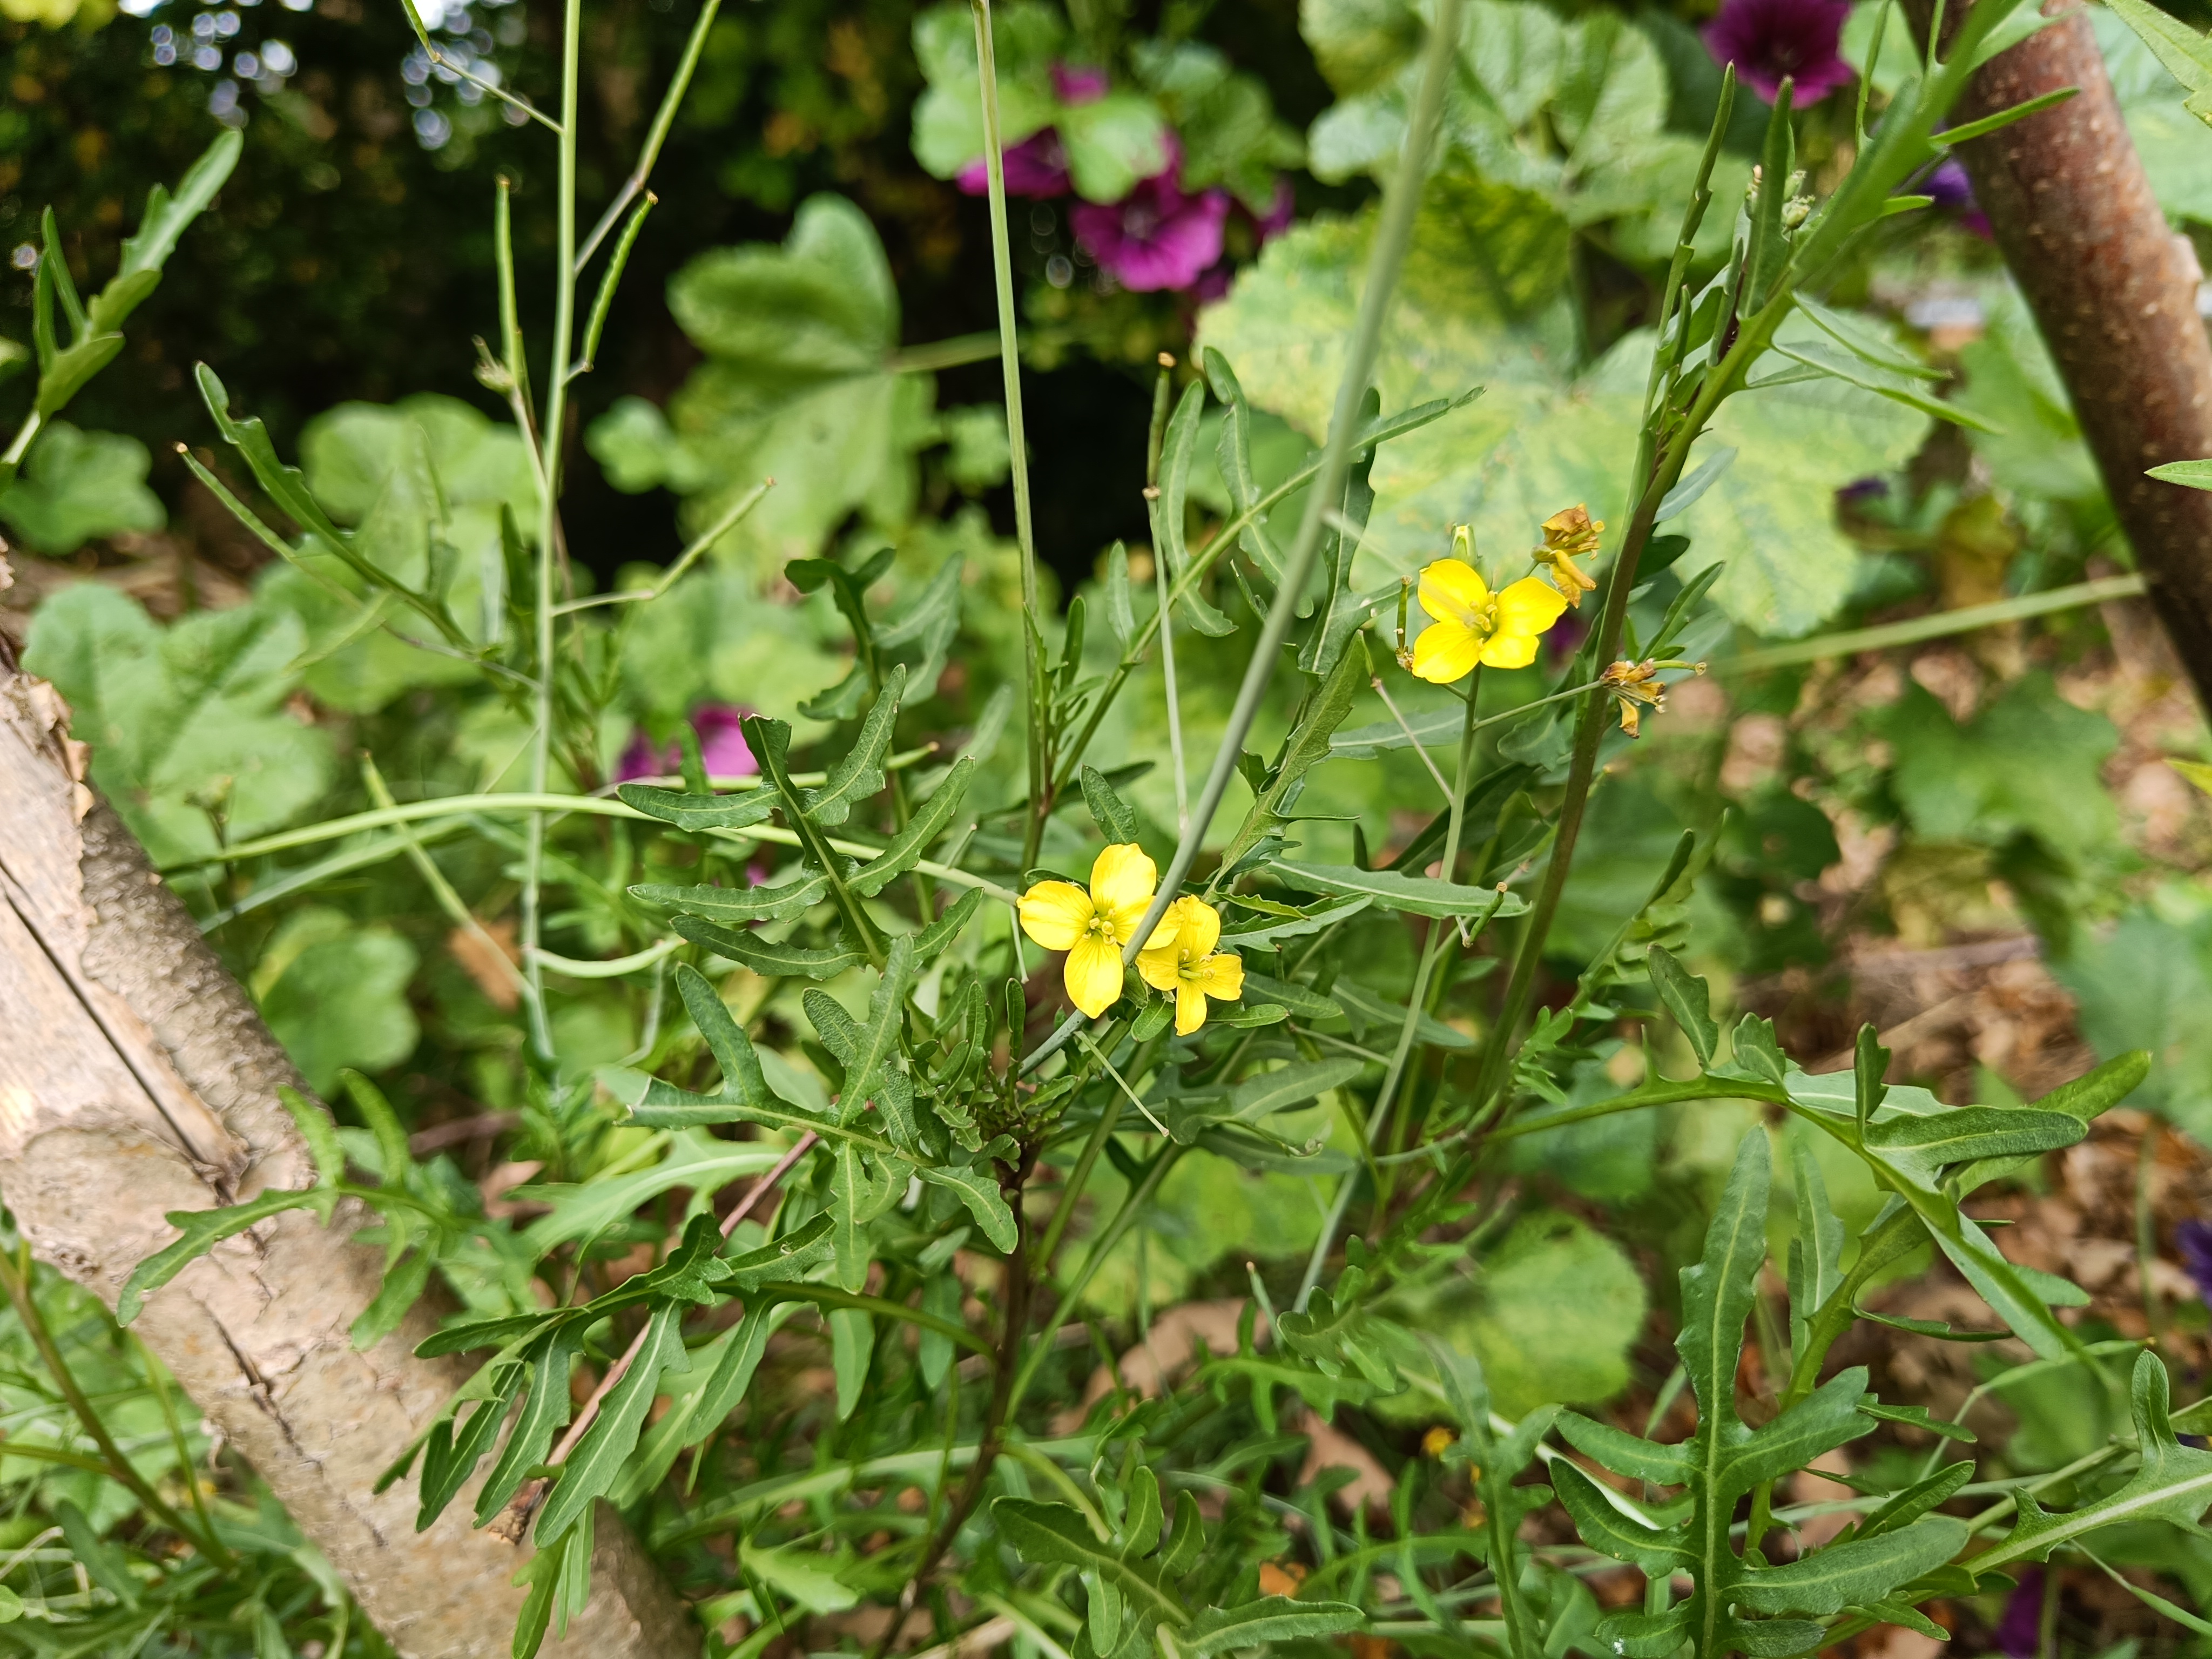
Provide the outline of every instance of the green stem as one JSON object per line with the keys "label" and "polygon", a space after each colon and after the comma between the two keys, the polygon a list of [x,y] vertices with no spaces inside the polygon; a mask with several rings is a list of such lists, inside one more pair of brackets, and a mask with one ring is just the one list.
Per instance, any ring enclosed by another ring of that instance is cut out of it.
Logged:
{"label": "green stem", "polygon": [[718,13],[720,0],[704,0],[676,72],[660,103],[635,167],[573,258],[572,272],[578,276],[599,246],[645,187],[701,58],[708,35]]}
{"label": "green stem", "polygon": [[[1382,1145],[1410,1056],[1434,971],[1457,933],[1450,919],[1433,920],[1392,1057],[1370,1114],[1367,1139],[1370,1152]],[[1438,878],[1449,884],[1455,878],[1462,833],[1465,804],[1476,745],[1478,692],[1481,676],[1479,664],[1464,690],[1465,708],[1454,784],[1449,793],[1448,823]],[[1310,1255],[1295,1306],[1302,1313],[1309,1304],[1350,1206],[1361,1172],[1352,1171],[1342,1176],[1332,1207]]]}
{"label": "green stem", "polygon": [[[548,371],[546,410],[541,439],[544,477],[538,527],[534,711],[529,772],[531,793],[547,793],[556,710],[555,580],[560,541],[559,500],[570,364],[575,325],[577,153],[575,132],[579,103],[581,0],[565,0],[562,52],[562,102],[557,147],[556,230],[554,319]],[[541,1062],[550,1065],[555,1059],[550,1030],[544,1012],[542,970],[535,956],[542,933],[542,887],[547,825],[544,814],[533,812],[527,821],[519,932],[525,970],[532,994],[529,1000],[531,1046]]]}
{"label": "green stem", "polygon": [[1887,624],[1839,632],[1740,654],[1711,665],[1715,674],[1747,673],[1843,657],[1928,641],[2112,600],[2142,596],[2147,588],[2141,574],[2130,574],[2096,580],[1985,604],[1948,610]]}
{"label": "green stem", "polygon": [[[1220,802],[1273,674],[1317,556],[1325,507],[1340,500],[1348,474],[1359,410],[1379,355],[1382,331],[1408,247],[1459,35],[1463,0],[1442,0],[1423,58],[1422,76],[1396,172],[1385,192],[1358,312],[1322,458],[1279,586],[1261,632],[1199,800],[1145,916],[1123,948],[1123,962],[1131,962],[1181,888]],[[1033,1069],[1068,1042],[1082,1019],[1073,1015],[1023,1061],[1024,1071]]]}
{"label": "green stem", "polygon": [[2159,1131],[2159,1121],[2154,1117],[2147,1121],[2140,1146],[2135,1198],[2135,1218],[2139,1286],[2152,1346],[2161,1351],[2166,1347],[2164,1304],[2153,1279],[2152,1263],[2156,1258],[2156,1224],[2153,1204],[2152,1177],[2155,1167]]}
{"label": "green stem", "polygon": [[[234,1565],[234,1559],[210,1528],[202,1533],[169,1505],[129,1462],[109,1434],[98,1413],[75,1379],[32,1296],[28,1278],[28,1243],[24,1244],[25,1260],[20,1264],[7,1252],[0,1249],[0,1282],[58,1390],[104,1460],[106,1474],[129,1490],[161,1524],[192,1543],[212,1560],[225,1566]],[[185,1476],[192,1479],[189,1467]]]}

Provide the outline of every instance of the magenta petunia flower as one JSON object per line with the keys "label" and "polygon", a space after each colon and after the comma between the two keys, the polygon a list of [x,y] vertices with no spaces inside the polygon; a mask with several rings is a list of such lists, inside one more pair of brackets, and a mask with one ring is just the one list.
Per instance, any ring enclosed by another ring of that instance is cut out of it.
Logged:
{"label": "magenta petunia flower", "polygon": [[[704,704],[690,717],[699,740],[704,769],[710,778],[751,776],[757,775],[759,767],[743,736],[739,721],[751,711],[726,704]],[[617,782],[629,781],[645,777],[672,775],[681,770],[681,745],[675,741],[656,747],[641,728],[623,752],[617,767]]]}
{"label": "magenta petunia flower", "polygon": [[1793,105],[1800,108],[1810,106],[1853,81],[1856,73],[1839,52],[1841,31],[1850,9],[1849,0],[1728,0],[1702,33],[1708,49],[1717,62],[1734,64],[1740,77],[1771,104],[1785,76],[1793,80]]}
{"label": "magenta petunia flower", "polygon": [[1069,210],[1075,237],[1102,269],[1129,290],[1142,292],[1188,289],[1222,257],[1224,226],[1231,203],[1226,192],[1214,188],[1188,195],[1175,182],[1174,167],[1139,183],[1121,201],[1109,205],[1081,204]]}
{"label": "magenta petunia flower", "polygon": [[[1009,197],[1049,198],[1067,193],[1070,185],[1066,154],[1056,129],[1047,127],[1002,152],[1006,189]],[[957,186],[964,193],[975,197],[988,194],[988,163],[980,157],[962,168],[957,177]]]}

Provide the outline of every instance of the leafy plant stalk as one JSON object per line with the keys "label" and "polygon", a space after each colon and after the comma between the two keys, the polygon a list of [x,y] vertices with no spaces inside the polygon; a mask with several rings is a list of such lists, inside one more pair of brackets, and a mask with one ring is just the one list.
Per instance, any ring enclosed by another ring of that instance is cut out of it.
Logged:
{"label": "leafy plant stalk", "polygon": [[[1382,331],[1410,241],[1459,33],[1463,0],[1441,0],[1423,58],[1422,75],[1400,161],[1384,196],[1361,301],[1322,461],[1276,595],[1262,628],[1188,827],[1181,836],[1146,913],[1122,949],[1124,964],[1133,960],[1186,878],[1228,785],[1268,686],[1318,552],[1325,507],[1342,495],[1349,471],[1358,412],[1379,355]],[[1070,1015],[1023,1063],[1024,1071],[1033,1070],[1070,1040],[1081,1020],[1080,1013]]]}

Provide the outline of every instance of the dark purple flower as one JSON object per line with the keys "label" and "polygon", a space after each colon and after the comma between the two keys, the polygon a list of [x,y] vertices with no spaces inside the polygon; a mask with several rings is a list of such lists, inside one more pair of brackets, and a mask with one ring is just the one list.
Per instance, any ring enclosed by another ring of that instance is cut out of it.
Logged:
{"label": "dark purple flower", "polygon": [[2008,1659],[2034,1659],[2040,1648],[2040,1618],[2045,1582],[2045,1568],[2030,1566],[2021,1572],[2016,1589],[2008,1596],[1995,1632],[1996,1647]]}
{"label": "dark purple flower", "polygon": [[1083,204],[1070,209],[1070,219],[1077,239],[1103,270],[1131,291],[1188,290],[1221,258],[1231,198],[1218,188],[1187,195],[1175,182],[1173,165],[1163,173],[1138,183],[1124,199],[1110,205]]}
{"label": "dark purple flower", "polygon": [[[1048,198],[1066,194],[1070,185],[1066,149],[1055,128],[1046,127],[1002,152],[1006,189],[1009,197]],[[975,197],[988,194],[988,163],[981,157],[963,167],[957,176],[957,186],[963,192]]]}
{"label": "dark purple flower", "polygon": [[1961,225],[1985,239],[1990,235],[1989,220],[1978,207],[1967,172],[1957,157],[1947,157],[1922,179],[1913,192],[1930,196],[1936,207],[1958,213]]}
{"label": "dark purple flower", "polygon": [[1793,105],[1802,109],[1854,80],[1854,71],[1839,53],[1841,30],[1850,9],[1849,0],[1727,0],[1702,36],[1716,62],[1734,64],[1740,77],[1771,104],[1784,76],[1793,79]]}
{"label": "dark purple flower", "polygon": [[2176,1228],[2176,1242],[2183,1264],[2208,1307],[2212,1307],[2212,1222],[2192,1218],[2181,1221]]}
{"label": "dark purple flower", "polygon": [[1109,88],[1109,77],[1103,70],[1057,64],[1052,69],[1052,79],[1056,96],[1063,106],[1078,106],[1097,101],[1105,96]]}
{"label": "dark purple flower", "polygon": [[[741,732],[740,721],[750,711],[727,704],[705,704],[691,714],[690,722],[698,737],[704,769],[709,778],[755,776],[759,768]],[[673,741],[657,747],[641,728],[623,752],[617,767],[617,782],[678,774],[681,767],[681,744]]]}

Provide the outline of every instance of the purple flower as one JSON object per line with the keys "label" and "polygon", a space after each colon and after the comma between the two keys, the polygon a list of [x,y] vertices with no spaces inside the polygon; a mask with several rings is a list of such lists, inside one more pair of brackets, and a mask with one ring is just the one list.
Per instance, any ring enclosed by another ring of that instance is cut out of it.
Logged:
{"label": "purple flower", "polygon": [[1109,87],[1109,76],[1103,70],[1056,64],[1051,72],[1055,94],[1063,106],[1078,106],[1097,101],[1105,97]]}
{"label": "purple flower", "polygon": [[[1002,152],[1006,191],[1010,197],[1049,198],[1067,193],[1070,182],[1066,149],[1055,128],[1046,127]],[[957,176],[957,188],[973,197],[988,194],[988,162],[981,157],[963,167]]]}
{"label": "purple flower", "polygon": [[1920,182],[1916,191],[1931,198],[1936,207],[1959,213],[1960,224],[1976,234],[1987,239],[1990,234],[1988,217],[1979,210],[1970,179],[1962,163],[1955,157],[1947,157]]}
{"label": "purple flower", "polygon": [[[705,704],[693,713],[690,720],[699,739],[704,769],[710,778],[752,776],[757,773],[758,765],[742,734],[740,721],[750,711],[726,704]],[[656,747],[641,728],[623,752],[617,767],[617,782],[678,774],[681,767],[682,746],[675,741]]]}
{"label": "purple flower", "polygon": [[2185,1267],[2208,1306],[2212,1308],[2212,1223],[2195,1218],[2180,1221],[2176,1229],[2176,1243]]}
{"label": "purple flower", "polygon": [[1173,162],[1166,171],[1138,183],[1123,200],[1109,205],[1081,204],[1070,210],[1070,221],[1078,240],[1103,270],[1127,289],[1142,292],[1191,289],[1221,258],[1231,198],[1218,188],[1187,195],[1176,183]]}
{"label": "purple flower", "polygon": [[1709,51],[1717,62],[1734,64],[1740,77],[1771,104],[1784,76],[1793,79],[1793,105],[1802,109],[1854,80],[1854,71],[1839,53],[1840,33],[1850,9],[1849,0],[1726,0],[1720,11],[1702,33]]}
{"label": "purple flower", "polygon": [[1995,1632],[1996,1647],[2009,1659],[2034,1659],[2040,1648],[2040,1615],[2044,1590],[2045,1568],[2030,1567],[2021,1572],[2016,1589],[2008,1596]]}

